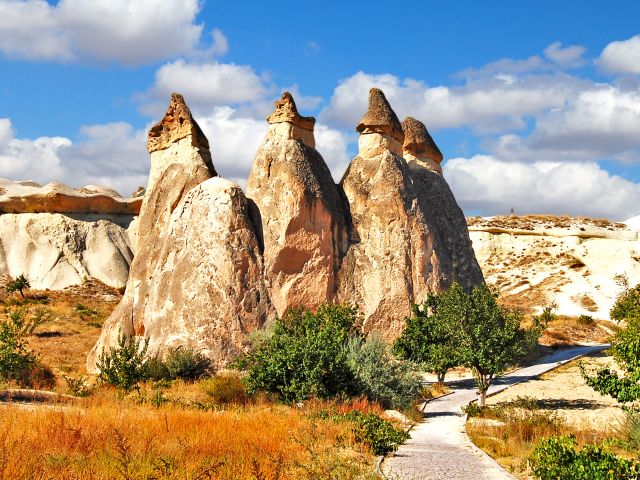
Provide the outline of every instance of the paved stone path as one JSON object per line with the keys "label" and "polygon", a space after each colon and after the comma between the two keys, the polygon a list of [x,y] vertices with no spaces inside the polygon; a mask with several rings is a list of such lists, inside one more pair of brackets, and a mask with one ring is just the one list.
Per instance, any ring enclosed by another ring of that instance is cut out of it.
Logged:
{"label": "paved stone path", "polygon": [[[476,398],[476,390],[473,380],[467,379],[446,383],[454,389],[454,393],[439,398],[428,403],[425,410],[425,420],[411,430],[411,438],[392,455],[384,460],[381,467],[386,477],[391,480],[401,479],[414,480],[499,480],[515,478],[499,466],[494,460],[472,444],[464,430],[464,416],[461,407]],[[496,393],[522,381],[526,381],[580,356],[607,349],[610,345],[594,345],[564,349],[541,359],[534,365],[514,371],[495,380],[488,394]]]}

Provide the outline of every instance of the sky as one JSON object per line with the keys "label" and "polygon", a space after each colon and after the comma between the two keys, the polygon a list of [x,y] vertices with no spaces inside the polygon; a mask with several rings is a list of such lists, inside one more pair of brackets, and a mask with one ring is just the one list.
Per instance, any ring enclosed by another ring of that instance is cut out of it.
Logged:
{"label": "sky", "polygon": [[640,1],[469,1],[443,2],[425,1],[223,2],[188,0],[0,0],[0,177],[14,180],[57,181],[78,187],[90,184],[108,185],[127,195],[146,183],[149,166],[145,132],[164,114],[171,92],[181,92],[211,143],[214,164],[219,174],[243,185],[267,127],[265,119],[283,90],[291,90],[302,114],[316,116],[316,145],[338,182],[357,149],[356,123],[366,109],[368,88],[381,87],[401,120],[410,115],[424,122],[445,156],[444,174],[466,215],[525,213],[592,216],[621,220],[640,214]]}

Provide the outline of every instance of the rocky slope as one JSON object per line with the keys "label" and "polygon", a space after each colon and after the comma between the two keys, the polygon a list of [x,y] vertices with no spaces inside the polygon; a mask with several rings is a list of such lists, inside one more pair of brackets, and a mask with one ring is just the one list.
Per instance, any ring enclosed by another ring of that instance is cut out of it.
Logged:
{"label": "rocky slope", "polygon": [[92,186],[75,189],[54,182],[43,187],[33,182],[15,182],[0,178],[0,274],[14,277],[23,274],[28,278],[32,287],[38,289],[62,289],[72,285],[78,285],[92,277],[114,288],[123,288],[126,283],[135,245],[136,227],[135,217],[139,210],[142,198],[123,199],[117,192],[102,187]]}
{"label": "rocky slope", "polygon": [[631,286],[640,282],[640,239],[636,226],[594,219],[546,216],[509,216],[511,217],[469,218],[468,223],[474,250],[488,283],[497,285],[506,303],[536,311],[555,301],[558,313],[569,315],[587,315],[603,319],[609,318],[609,311],[620,290],[616,277],[620,275],[626,275]]}

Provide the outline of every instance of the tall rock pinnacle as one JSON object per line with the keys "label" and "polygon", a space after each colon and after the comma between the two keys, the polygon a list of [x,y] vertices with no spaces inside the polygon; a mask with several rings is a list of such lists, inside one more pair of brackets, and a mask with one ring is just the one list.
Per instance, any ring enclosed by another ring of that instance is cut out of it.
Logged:
{"label": "tall rock pinnacle", "polygon": [[148,147],[151,157],[151,173],[140,213],[138,232],[138,249],[132,263],[124,296],[104,325],[98,341],[90,353],[87,362],[88,371],[95,371],[97,359],[102,352],[116,345],[120,333],[149,339],[149,354],[162,356],[171,347],[189,346],[204,353],[219,365],[241,351],[246,333],[261,326],[266,320],[270,305],[263,279],[258,235],[249,214],[249,205],[240,187],[216,176],[206,138],[191,115],[181,95],[174,94],[164,119],[150,130]]}
{"label": "tall rock pinnacle", "polygon": [[268,118],[269,126],[266,136],[256,155],[247,184],[247,196],[255,202],[261,217],[264,251],[265,277],[269,285],[270,298],[278,314],[282,315],[288,307],[315,308],[323,302],[334,299],[336,291],[336,277],[342,253],[346,243],[346,222],[340,195],[329,170],[321,155],[314,148],[313,128],[315,120],[311,117],[303,117],[298,114],[292,95],[285,92],[280,100],[275,102],[275,110]]}
{"label": "tall rock pinnacle", "polygon": [[[418,184],[406,161],[402,157],[402,144],[405,139],[396,116],[380,90],[371,89],[369,100],[369,109],[357,126],[361,134],[359,141],[359,154],[352,161],[341,182],[351,217],[350,235],[352,242],[343,261],[339,276],[339,300],[357,305],[364,317],[364,330],[377,331],[389,338],[399,335],[404,325],[404,317],[410,315],[412,302],[422,302],[429,291],[440,291],[456,281],[467,287],[483,281],[480,269],[468,271],[456,269],[455,261],[462,259],[477,267],[465,225],[458,225],[458,216],[454,228],[445,217],[450,213],[461,212],[442,177],[430,171],[424,171],[441,179],[441,183],[432,183],[435,191],[427,193],[422,190],[423,183]],[[463,247],[454,258],[447,247],[448,243]],[[463,239],[459,242],[445,240],[447,236]],[[431,205],[427,199],[435,199]]]}
{"label": "tall rock pinnacle", "polygon": [[411,168],[425,168],[442,174],[442,169],[440,165],[443,159],[443,155],[437,146],[423,123],[411,117],[406,117],[402,123],[402,128],[405,136],[403,146],[403,156]]}
{"label": "tall rock pinnacle", "polygon": [[401,125],[396,114],[392,109],[383,92],[379,89],[375,88],[371,88],[369,92],[369,102],[367,111],[360,120],[355,130],[361,134],[359,141],[359,149],[361,154],[365,156],[374,156],[387,150],[399,156],[402,156],[402,144],[404,140],[404,136]]}

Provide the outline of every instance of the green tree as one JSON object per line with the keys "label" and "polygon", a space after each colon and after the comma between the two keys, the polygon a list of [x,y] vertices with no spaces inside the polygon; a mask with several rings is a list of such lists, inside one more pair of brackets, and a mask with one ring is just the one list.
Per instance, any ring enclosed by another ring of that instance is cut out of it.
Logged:
{"label": "green tree", "polygon": [[523,317],[521,311],[500,306],[497,301],[497,293],[493,291],[485,284],[477,285],[469,295],[459,284],[455,284],[442,294],[441,302],[438,306],[438,313],[449,330],[451,337],[455,342],[457,352],[461,364],[471,369],[477,385],[480,407],[485,404],[487,390],[496,376],[502,373],[511,365],[534,348],[542,331],[542,325],[536,320],[531,328],[521,328]]}
{"label": "green tree", "polygon": [[447,319],[439,314],[439,306],[446,297],[446,294],[429,294],[423,304],[413,306],[412,316],[406,319],[406,325],[401,335],[394,344],[393,351],[396,355],[421,365],[427,371],[436,373],[438,382],[443,382],[447,371],[451,368],[460,365],[461,361],[458,354],[458,350],[452,330],[446,324]]}
{"label": "green tree", "polygon": [[12,293],[18,291],[23,299],[25,296],[23,291],[31,287],[29,280],[28,280],[23,273],[13,280],[9,281],[6,285],[5,288],[8,293]]}
{"label": "green tree", "polygon": [[246,381],[250,393],[260,390],[276,393],[283,401],[299,401],[314,396],[326,398],[341,394],[349,395],[356,392],[354,374],[349,366],[347,346],[349,339],[360,335],[355,309],[346,306],[323,304],[314,313],[300,309],[289,310],[282,319],[276,319],[271,335],[263,341],[237,365],[248,370]]}

